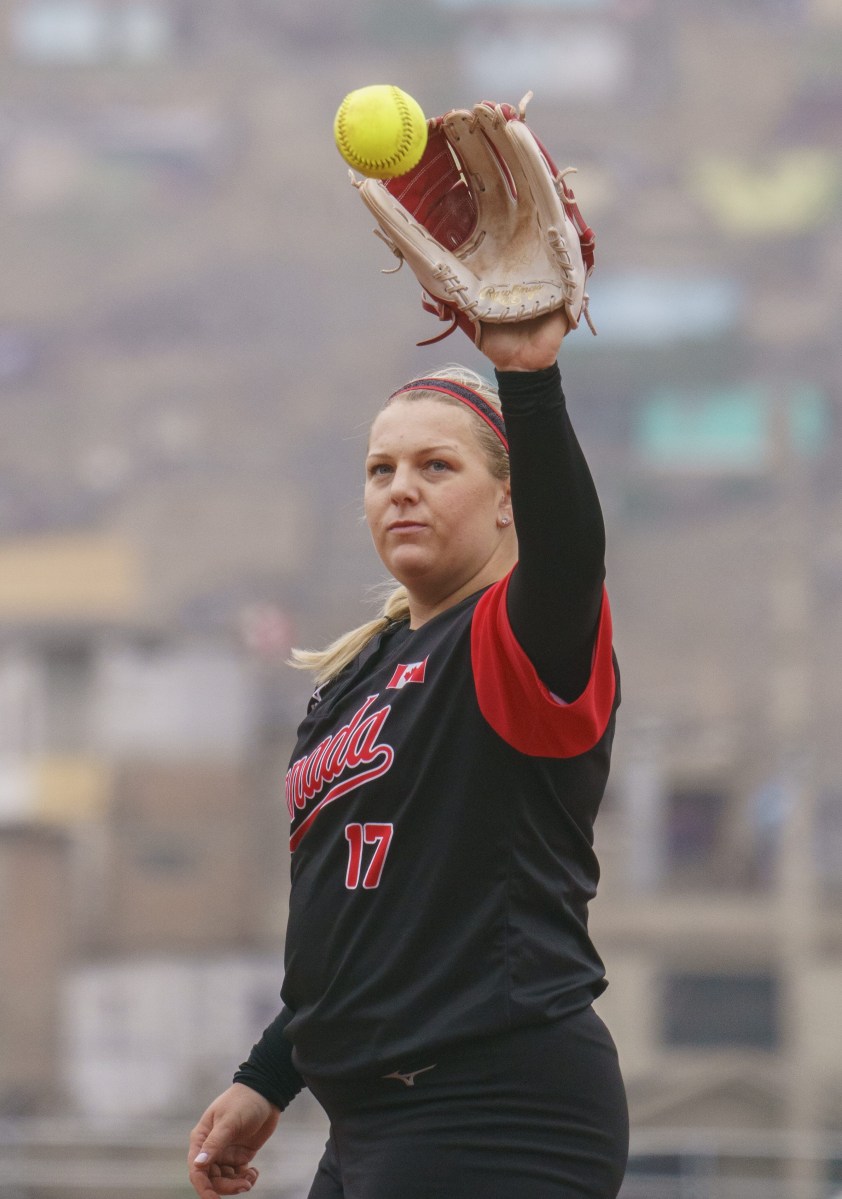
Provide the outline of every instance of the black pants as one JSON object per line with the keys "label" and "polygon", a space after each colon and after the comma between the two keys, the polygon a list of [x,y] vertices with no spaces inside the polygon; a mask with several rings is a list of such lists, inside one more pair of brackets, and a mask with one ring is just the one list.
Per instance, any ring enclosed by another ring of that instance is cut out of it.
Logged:
{"label": "black pants", "polygon": [[305,1080],[331,1121],[331,1134],[308,1199],[614,1199],[622,1182],[628,1151],[628,1120],[625,1094],[613,1041],[598,1015],[590,1008],[554,1023],[527,1027],[451,1047],[425,1060],[407,1062],[391,1077],[340,1082],[309,1077]]}

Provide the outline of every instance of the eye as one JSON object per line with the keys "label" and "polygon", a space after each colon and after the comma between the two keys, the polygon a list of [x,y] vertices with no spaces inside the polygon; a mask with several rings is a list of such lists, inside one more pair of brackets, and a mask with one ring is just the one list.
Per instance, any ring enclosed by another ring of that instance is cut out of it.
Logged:
{"label": "eye", "polygon": [[386,475],[391,473],[392,469],[391,465],[385,462],[377,462],[370,465],[367,471],[368,477],[372,478]]}
{"label": "eye", "polygon": [[433,473],[443,473],[451,469],[450,464],[440,459],[434,459],[427,463],[427,468]]}

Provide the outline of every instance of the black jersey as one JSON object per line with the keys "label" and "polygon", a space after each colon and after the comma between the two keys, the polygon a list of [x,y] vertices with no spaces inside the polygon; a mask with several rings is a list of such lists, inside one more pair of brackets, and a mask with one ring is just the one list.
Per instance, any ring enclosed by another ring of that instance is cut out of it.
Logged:
{"label": "black jersey", "polygon": [[[581,600],[574,535],[593,525],[595,493],[563,409],[560,384],[546,373],[542,386],[562,409],[552,417],[555,448],[533,433],[539,453],[570,451],[563,482],[572,494],[558,497],[559,482],[530,472],[518,421],[533,425],[544,401],[531,395],[520,412],[506,413],[511,443],[512,489],[521,560],[512,574],[411,630],[406,623],[391,626],[310,702],[286,778],[286,800],[291,821],[292,878],[282,1013],[236,1076],[282,1105],[295,1090],[287,1045],[298,1072],[322,1077],[386,1071],[400,1061],[452,1041],[563,1016],[589,1004],[605,987],[603,965],[588,935],[587,908],[600,875],[593,849],[593,824],[606,783],[620,685],[612,648],[610,608],[596,566],[588,566],[590,616]],[[570,676],[554,665],[553,649],[567,646],[558,625],[574,627],[563,661],[575,658],[577,620],[586,631],[586,669]],[[539,588],[538,623],[529,624],[531,594]],[[545,510],[551,501],[558,521],[558,537]]]}
{"label": "black jersey", "polygon": [[413,632],[404,626],[381,636],[379,643],[331,687],[302,724],[286,790],[291,819],[292,885],[283,999],[294,1015],[288,1027],[301,1073],[339,1074],[382,1065],[443,1042],[561,1015],[586,1004],[603,989],[603,968],[587,934],[587,905],[597,889],[598,867],[592,848],[592,825],[607,777],[615,685],[608,607],[605,603],[591,681],[581,699],[567,706],[551,697],[511,634],[506,614],[505,581],[452,607]]}

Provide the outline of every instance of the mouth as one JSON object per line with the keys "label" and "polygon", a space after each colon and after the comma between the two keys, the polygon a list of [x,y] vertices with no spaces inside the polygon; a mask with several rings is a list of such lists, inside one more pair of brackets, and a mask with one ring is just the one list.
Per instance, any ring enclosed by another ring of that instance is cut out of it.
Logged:
{"label": "mouth", "polygon": [[400,534],[405,534],[423,531],[427,526],[420,522],[408,521],[405,520],[401,521],[395,521],[388,525],[387,531]]}

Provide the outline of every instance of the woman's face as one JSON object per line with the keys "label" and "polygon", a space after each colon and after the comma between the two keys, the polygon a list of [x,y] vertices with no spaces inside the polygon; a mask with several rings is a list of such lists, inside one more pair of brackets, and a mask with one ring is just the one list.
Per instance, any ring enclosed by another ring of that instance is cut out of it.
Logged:
{"label": "woman's face", "polygon": [[409,401],[396,399],[378,415],[372,427],[366,464],[365,514],[377,552],[391,574],[424,604],[437,606],[469,594],[505,575],[513,556],[512,526],[500,526],[501,517],[511,518],[508,482],[495,479],[472,426],[476,418],[468,411],[430,399]]}

